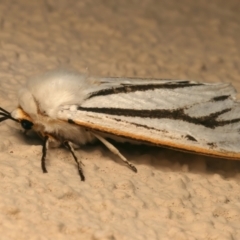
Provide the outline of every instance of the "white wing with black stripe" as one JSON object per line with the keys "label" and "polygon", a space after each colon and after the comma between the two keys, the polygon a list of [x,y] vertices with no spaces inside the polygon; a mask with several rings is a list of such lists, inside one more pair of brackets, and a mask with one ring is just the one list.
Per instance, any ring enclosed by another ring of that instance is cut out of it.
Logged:
{"label": "white wing with black stripe", "polygon": [[240,159],[240,103],[235,100],[236,90],[229,84],[221,83],[215,84],[192,82],[194,81],[180,81],[145,79],[115,78],[94,78],[88,79],[89,83],[84,100],[80,103],[61,106],[57,114],[57,118],[82,126],[92,131],[113,136],[119,136],[124,138],[180,150],[233,159]]}

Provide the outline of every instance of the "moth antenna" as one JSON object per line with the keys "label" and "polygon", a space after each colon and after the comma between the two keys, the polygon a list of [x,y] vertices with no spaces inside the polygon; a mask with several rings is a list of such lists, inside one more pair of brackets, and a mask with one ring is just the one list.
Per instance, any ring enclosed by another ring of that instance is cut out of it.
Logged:
{"label": "moth antenna", "polygon": [[0,122],[4,121],[9,118],[7,117],[9,116],[5,116],[0,118]]}
{"label": "moth antenna", "polygon": [[11,116],[11,113],[4,109],[0,107],[0,115],[4,117],[2,117],[0,118],[0,122],[4,121],[8,119],[10,119],[14,121],[19,122],[19,121]]}
{"label": "moth antenna", "polygon": [[47,173],[47,170],[45,164],[47,152],[49,144],[49,136],[44,136],[44,140],[43,145],[42,152],[41,165],[43,173]]}
{"label": "moth antenna", "polygon": [[67,141],[64,141],[63,143],[66,148],[70,151],[76,163],[77,163],[79,175],[80,175],[81,181],[85,181],[85,177],[83,173],[83,170],[81,165],[85,166],[84,165],[81,161],[79,161],[75,154],[74,148],[72,146],[71,142]]}
{"label": "moth antenna", "polygon": [[109,142],[105,139],[99,135],[95,133],[92,132],[93,135],[98,139],[113,153],[120,157],[123,162],[127,165],[129,166],[132,171],[137,172],[137,168],[124,157],[119,151],[116,147],[115,147]]}
{"label": "moth antenna", "polygon": [[0,107],[0,111],[1,111],[9,115],[11,115],[9,114],[11,113],[6,110]]}

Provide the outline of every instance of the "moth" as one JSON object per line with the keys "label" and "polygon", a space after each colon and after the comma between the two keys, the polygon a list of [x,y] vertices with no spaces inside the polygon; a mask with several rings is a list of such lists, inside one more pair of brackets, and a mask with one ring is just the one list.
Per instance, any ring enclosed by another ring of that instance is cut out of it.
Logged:
{"label": "moth", "polygon": [[70,151],[77,164],[79,174],[82,181],[84,181],[83,164],[76,156],[74,149],[75,145],[81,145],[98,140],[104,144],[109,150],[115,154],[131,169],[137,173],[136,167],[126,159],[108,139],[121,140],[150,144],[173,149],[228,159],[240,160],[240,102],[235,100],[236,90],[228,83],[202,83],[193,81],[177,80],[142,79],[124,78],[103,78],[91,77],[68,71],[54,71],[31,79],[18,91],[18,107],[11,113],[0,107],[0,122],[9,119],[19,123],[25,131],[33,130],[39,134],[43,140],[41,164],[43,173],[47,172],[45,163],[49,146],[54,145],[63,145]]}

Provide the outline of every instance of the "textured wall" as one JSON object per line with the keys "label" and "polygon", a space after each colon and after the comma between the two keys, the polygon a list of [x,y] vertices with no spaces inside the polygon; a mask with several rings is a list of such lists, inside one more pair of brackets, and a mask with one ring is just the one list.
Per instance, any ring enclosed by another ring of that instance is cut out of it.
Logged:
{"label": "textured wall", "polygon": [[[40,167],[41,149],[40,140],[23,136],[6,123],[2,123],[0,145],[0,231],[1,239],[122,239],[230,239],[240,239],[239,171],[240,167],[238,162],[214,159],[153,148],[139,149],[135,147],[126,148],[119,146],[124,155],[138,167],[139,173],[135,174],[117,161],[115,157],[99,144],[95,146],[85,147],[77,152],[84,162],[87,181],[83,183],[79,181],[75,164],[68,152],[63,149],[52,149],[48,163],[49,174],[42,174]],[[74,68],[81,72],[99,76],[121,76],[167,78],[216,82],[220,81],[231,82],[240,90],[240,29],[239,0],[195,1],[159,1],[155,0],[87,1],[61,0],[17,1],[0,1],[0,106],[10,110],[16,106],[16,91],[29,77],[54,68]]]}

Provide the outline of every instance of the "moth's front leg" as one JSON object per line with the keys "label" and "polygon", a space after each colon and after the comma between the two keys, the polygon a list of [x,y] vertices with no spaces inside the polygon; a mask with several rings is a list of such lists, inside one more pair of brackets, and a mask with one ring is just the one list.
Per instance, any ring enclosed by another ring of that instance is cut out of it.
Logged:
{"label": "moth's front leg", "polygon": [[66,141],[63,142],[64,146],[70,151],[76,163],[77,163],[79,175],[80,175],[81,181],[85,181],[85,177],[83,173],[82,165],[85,165],[80,161],[79,161],[75,154],[74,148],[72,146],[71,142],[70,142],[66,140]]}
{"label": "moth's front leg", "polygon": [[49,145],[49,136],[47,135],[45,135],[43,139],[44,140],[43,143],[42,152],[41,165],[43,173],[47,173],[46,166],[45,167],[45,162],[47,154],[47,152]]}
{"label": "moth's front leg", "polygon": [[46,161],[47,153],[49,146],[49,144],[52,144],[54,146],[57,144],[58,145],[61,143],[55,138],[51,135],[46,133],[42,133],[40,134],[39,134],[43,139],[42,152],[41,165],[43,173],[47,173],[46,164],[45,165]]}

